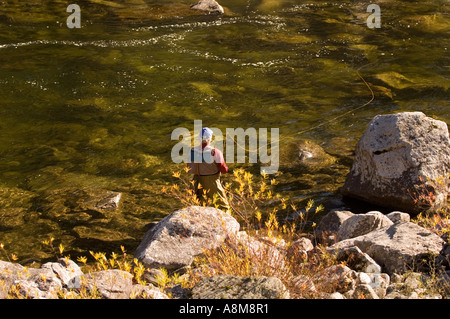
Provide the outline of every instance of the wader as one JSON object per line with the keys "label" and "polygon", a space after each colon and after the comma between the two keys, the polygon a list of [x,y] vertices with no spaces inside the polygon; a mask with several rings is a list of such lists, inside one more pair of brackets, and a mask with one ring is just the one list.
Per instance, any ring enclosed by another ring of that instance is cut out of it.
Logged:
{"label": "wader", "polygon": [[213,148],[207,145],[201,152],[202,163],[195,163],[193,159],[195,150],[192,150],[191,161],[188,165],[190,169],[190,173],[195,175],[193,176],[194,183],[194,191],[201,204],[205,203],[208,198],[213,203],[215,194],[217,196],[216,203],[222,209],[228,209],[229,205],[224,188],[223,187],[220,180],[220,173],[215,162],[211,159]]}

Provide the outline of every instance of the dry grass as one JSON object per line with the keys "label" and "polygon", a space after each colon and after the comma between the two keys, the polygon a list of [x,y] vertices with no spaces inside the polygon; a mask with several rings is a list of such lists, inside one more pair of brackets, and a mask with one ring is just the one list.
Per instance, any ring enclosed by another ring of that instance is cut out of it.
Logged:
{"label": "dry grass", "polygon": [[[297,251],[291,247],[296,240],[305,235],[303,228],[309,219],[322,210],[322,206],[314,207],[314,202],[310,200],[300,214],[297,207],[284,198],[274,192],[274,187],[277,183],[276,178],[265,175],[255,176],[242,169],[236,169],[224,185],[229,205],[228,212],[240,222],[242,232],[226,241],[217,249],[205,251],[203,256],[196,259],[192,268],[185,276],[190,277],[186,282],[189,289],[203,276],[209,276],[213,274],[228,274],[240,276],[271,276],[279,278],[289,290],[291,298],[312,298],[322,296],[326,289],[319,291],[311,289],[311,284],[318,278],[317,274],[324,269],[336,263],[333,255],[327,254],[324,246],[319,245],[312,251],[307,254],[303,251]],[[216,201],[198,202],[193,193],[193,185],[185,171],[173,174],[180,182],[164,190],[165,193],[178,199],[186,206],[193,205],[218,206]],[[291,213],[297,217],[288,221],[280,216],[281,212],[285,215]],[[305,278],[311,278],[308,282]]]}

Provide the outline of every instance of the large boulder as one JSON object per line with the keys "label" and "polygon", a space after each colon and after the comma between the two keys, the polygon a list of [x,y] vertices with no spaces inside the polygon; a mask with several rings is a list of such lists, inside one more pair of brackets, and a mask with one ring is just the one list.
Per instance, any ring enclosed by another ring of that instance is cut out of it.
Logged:
{"label": "large boulder", "polygon": [[382,268],[384,272],[389,274],[398,273],[404,273],[412,269],[421,270],[425,270],[430,263],[443,249],[445,241],[434,233],[414,223],[408,222],[399,222],[392,225],[384,227],[354,238],[343,240],[330,247],[329,250],[335,252],[351,248],[355,246],[375,260]]}
{"label": "large boulder", "polygon": [[234,235],[239,231],[240,225],[231,215],[213,207],[209,207],[192,206],[174,212],[163,219],[146,233],[140,244],[137,248],[134,256],[148,268],[165,268],[168,270],[175,270],[190,265],[195,257],[201,255],[205,249],[212,249],[217,247],[224,242],[227,237]]}
{"label": "large boulder", "polygon": [[356,147],[354,162],[351,170],[342,189],[343,195],[363,200],[375,204],[412,213],[418,213],[426,208],[419,204],[427,204],[419,199],[421,192],[426,189],[416,189],[426,185],[427,194],[431,193],[432,206],[437,206],[446,203],[449,187],[448,178],[440,184],[431,182],[437,179],[447,176],[450,172],[450,141],[448,128],[445,122],[433,119],[420,112],[404,112],[390,115],[379,115],[373,118]]}

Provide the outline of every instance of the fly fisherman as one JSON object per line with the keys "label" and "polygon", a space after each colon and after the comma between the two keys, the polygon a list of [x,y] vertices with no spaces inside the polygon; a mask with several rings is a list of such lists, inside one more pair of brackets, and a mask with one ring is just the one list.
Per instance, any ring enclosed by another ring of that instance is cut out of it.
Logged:
{"label": "fly fisherman", "polygon": [[201,203],[205,202],[204,194],[208,199],[212,200],[217,193],[219,207],[223,209],[228,209],[229,207],[225,192],[220,180],[220,175],[228,173],[228,168],[224,160],[223,153],[210,145],[212,139],[213,131],[205,126],[200,133],[201,145],[191,148],[191,156],[190,163],[188,163],[189,173],[194,175],[193,177],[195,194]]}

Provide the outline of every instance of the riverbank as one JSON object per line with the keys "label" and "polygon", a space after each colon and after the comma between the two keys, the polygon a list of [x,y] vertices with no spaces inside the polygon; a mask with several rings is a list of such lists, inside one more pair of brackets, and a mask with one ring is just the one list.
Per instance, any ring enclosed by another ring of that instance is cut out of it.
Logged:
{"label": "riverbank", "polygon": [[[449,271],[450,249],[448,238],[444,239],[435,233],[409,221],[409,214],[394,212],[386,216],[378,212],[354,215],[350,212],[334,211],[327,214],[319,225],[315,237],[305,236],[293,241],[287,241],[275,236],[263,236],[240,230],[237,221],[220,210],[210,207],[189,207],[171,214],[151,228],[143,241],[146,251],[143,255],[137,251],[133,262],[128,262],[124,256],[95,253],[96,265],[88,267],[81,260],[77,263],[67,258],[44,264],[39,268],[28,268],[12,262],[0,262],[1,298],[112,299],[221,299],[263,298],[312,299],[415,299],[447,299],[450,295],[450,275]],[[210,227],[212,220],[223,220],[224,216],[227,220],[215,229]],[[223,237],[216,232],[221,229]]]}
{"label": "riverbank", "polygon": [[[366,200],[370,203],[372,196],[378,201],[386,195],[385,206],[410,208],[414,205],[419,206],[408,213],[396,210],[384,214],[376,210],[357,214],[347,210],[333,209],[321,214],[324,208],[310,200],[302,210],[272,190],[277,184],[276,178],[265,175],[260,179],[241,169],[233,171],[233,182],[223,185],[230,204],[226,211],[219,209],[214,201],[207,202],[202,206],[192,194],[190,180],[181,172],[172,174],[180,182],[163,189],[163,193],[176,199],[184,208],[176,210],[158,221],[150,224],[131,258],[121,245],[123,257],[113,252],[109,259],[105,253],[89,251],[97,263],[88,266],[86,257],[78,257],[77,261],[84,264],[84,271],[66,255],[62,243],[56,250],[52,240],[45,242],[59,258],[57,262],[44,263],[40,268],[29,268],[10,262],[0,262],[0,276],[2,284],[1,298],[82,298],[123,299],[134,298],[167,299],[171,298],[202,299],[241,298],[296,299],[398,299],[413,298],[448,299],[450,292],[450,264],[448,178],[450,147],[448,129],[445,123],[427,117],[418,111],[374,117],[356,148],[355,160],[347,180],[353,185],[345,190],[350,196],[354,188],[359,195],[358,182],[364,183]],[[95,213],[105,216],[116,210],[122,197],[120,193],[109,192],[93,197],[88,194],[74,196],[75,202],[91,215]],[[326,166],[330,158],[323,152],[311,152],[299,158],[313,159],[313,169],[320,163]],[[290,148],[299,154],[306,151],[303,143]],[[404,157],[418,165],[405,165]],[[299,161],[301,165],[305,169],[307,162]]]}

